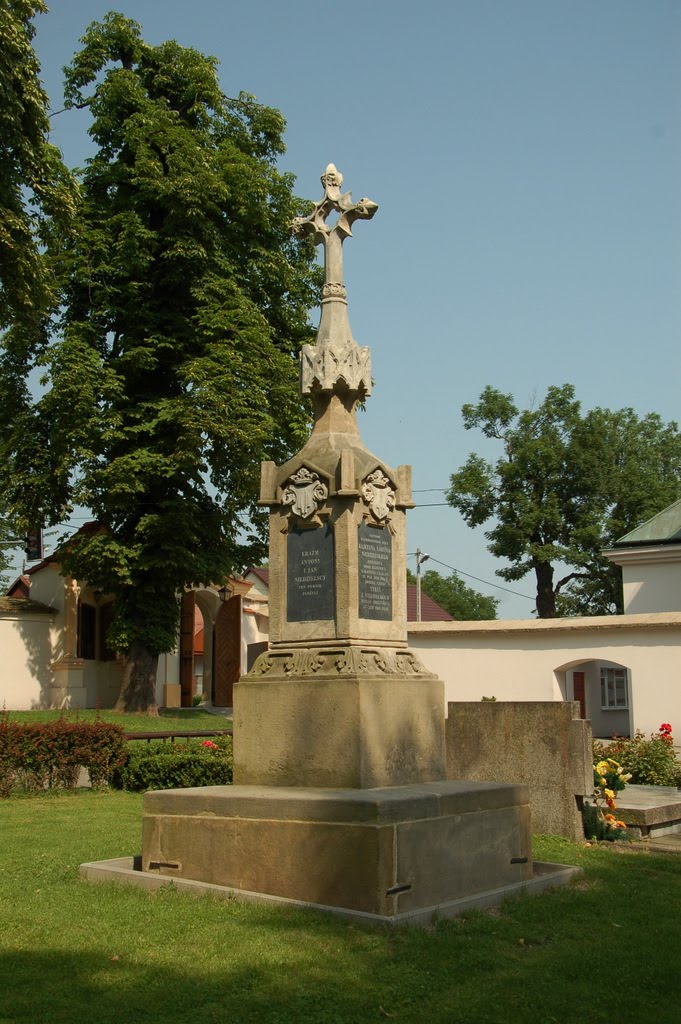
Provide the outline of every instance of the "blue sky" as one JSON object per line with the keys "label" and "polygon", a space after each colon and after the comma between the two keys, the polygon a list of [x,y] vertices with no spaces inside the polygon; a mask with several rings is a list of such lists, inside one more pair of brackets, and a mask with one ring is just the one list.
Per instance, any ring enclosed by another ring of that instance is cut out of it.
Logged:
{"label": "blue sky", "polygon": [[[573,382],[585,408],[601,405],[678,419],[681,360],[681,6],[677,0],[363,0],[336,4],[273,0],[120,1],[116,9],[142,22],[144,38],[154,44],[170,37],[219,58],[222,88],[231,96],[243,90],[282,110],[288,122],[283,168],[296,174],[299,195],[319,199],[319,176],[330,160],[344,173],[344,187],[380,204],[373,222],[358,224],[344,251],[350,319],[357,342],[371,346],[375,391],[360,421],[363,439],[372,451],[390,464],[411,463],[418,508],[410,513],[408,550],[423,549],[440,562],[503,587],[481,529],[472,532],[444,502],[443,490],[471,450],[495,459],[494,443],[462,428],[461,405],[475,400],[488,383],[513,395],[522,407],[542,398],[547,386]],[[61,67],[69,61],[87,24],[113,7],[98,0],[53,0],[50,13],[37,18],[36,47],[54,109],[62,107]],[[89,154],[86,111],[55,115],[53,139],[73,167]],[[530,616],[534,602],[463,578],[502,599],[500,616]],[[529,577],[510,588],[532,598],[534,581]]]}

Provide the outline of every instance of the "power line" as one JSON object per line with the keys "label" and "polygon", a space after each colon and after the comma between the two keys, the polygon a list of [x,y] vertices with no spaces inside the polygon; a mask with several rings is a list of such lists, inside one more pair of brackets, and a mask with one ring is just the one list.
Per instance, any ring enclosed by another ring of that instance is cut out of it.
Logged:
{"label": "power line", "polygon": [[442,566],[459,575],[465,576],[485,585],[523,598],[534,602],[535,598],[480,578],[441,561],[431,555],[430,560]]}

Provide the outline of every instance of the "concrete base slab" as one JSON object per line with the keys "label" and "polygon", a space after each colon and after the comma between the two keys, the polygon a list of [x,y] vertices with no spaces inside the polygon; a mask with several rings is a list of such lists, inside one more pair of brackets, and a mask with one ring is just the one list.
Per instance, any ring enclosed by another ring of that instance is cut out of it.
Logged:
{"label": "concrete base slab", "polygon": [[628,785],[617,799],[617,815],[627,826],[629,834],[635,837],[658,837],[681,832],[681,792],[675,787],[668,787],[644,785]]}
{"label": "concrete base slab", "polygon": [[144,872],[140,869],[141,857],[122,857],[104,861],[85,863],[80,866],[80,877],[93,882],[115,882],[154,891],[168,885],[178,890],[199,896],[208,894],[216,898],[283,906],[334,914],[353,921],[370,925],[406,925],[428,926],[439,918],[450,918],[475,910],[482,910],[497,906],[509,897],[523,893],[535,894],[565,885],[582,872],[581,868],[545,862],[534,862],[532,877],[522,882],[507,885],[450,901],[444,904],[403,912],[392,916],[368,913],[237,889],[231,887],[155,873]]}

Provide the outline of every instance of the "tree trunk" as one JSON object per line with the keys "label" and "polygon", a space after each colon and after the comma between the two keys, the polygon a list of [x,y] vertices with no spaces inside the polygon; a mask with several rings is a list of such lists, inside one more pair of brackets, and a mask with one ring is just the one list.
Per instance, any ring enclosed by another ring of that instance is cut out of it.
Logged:
{"label": "tree trunk", "polygon": [[553,585],[553,567],[549,562],[535,563],[535,569],[537,589],[536,598],[536,609],[539,618],[552,618],[557,617],[555,593]]}
{"label": "tree trunk", "polygon": [[118,712],[130,712],[145,713],[152,716],[158,716],[158,707],[155,696],[158,659],[158,655],[153,655],[147,648],[140,644],[133,644],[127,653],[124,670],[122,690],[114,709]]}

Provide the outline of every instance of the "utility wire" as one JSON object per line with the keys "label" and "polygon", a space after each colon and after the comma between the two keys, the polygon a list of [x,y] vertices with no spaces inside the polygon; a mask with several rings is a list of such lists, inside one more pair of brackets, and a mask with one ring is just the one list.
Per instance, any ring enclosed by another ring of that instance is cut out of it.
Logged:
{"label": "utility wire", "polygon": [[534,602],[535,598],[485,580],[456,568],[435,558],[431,555],[429,559],[459,575],[462,575],[475,580],[486,585],[512,594]]}

